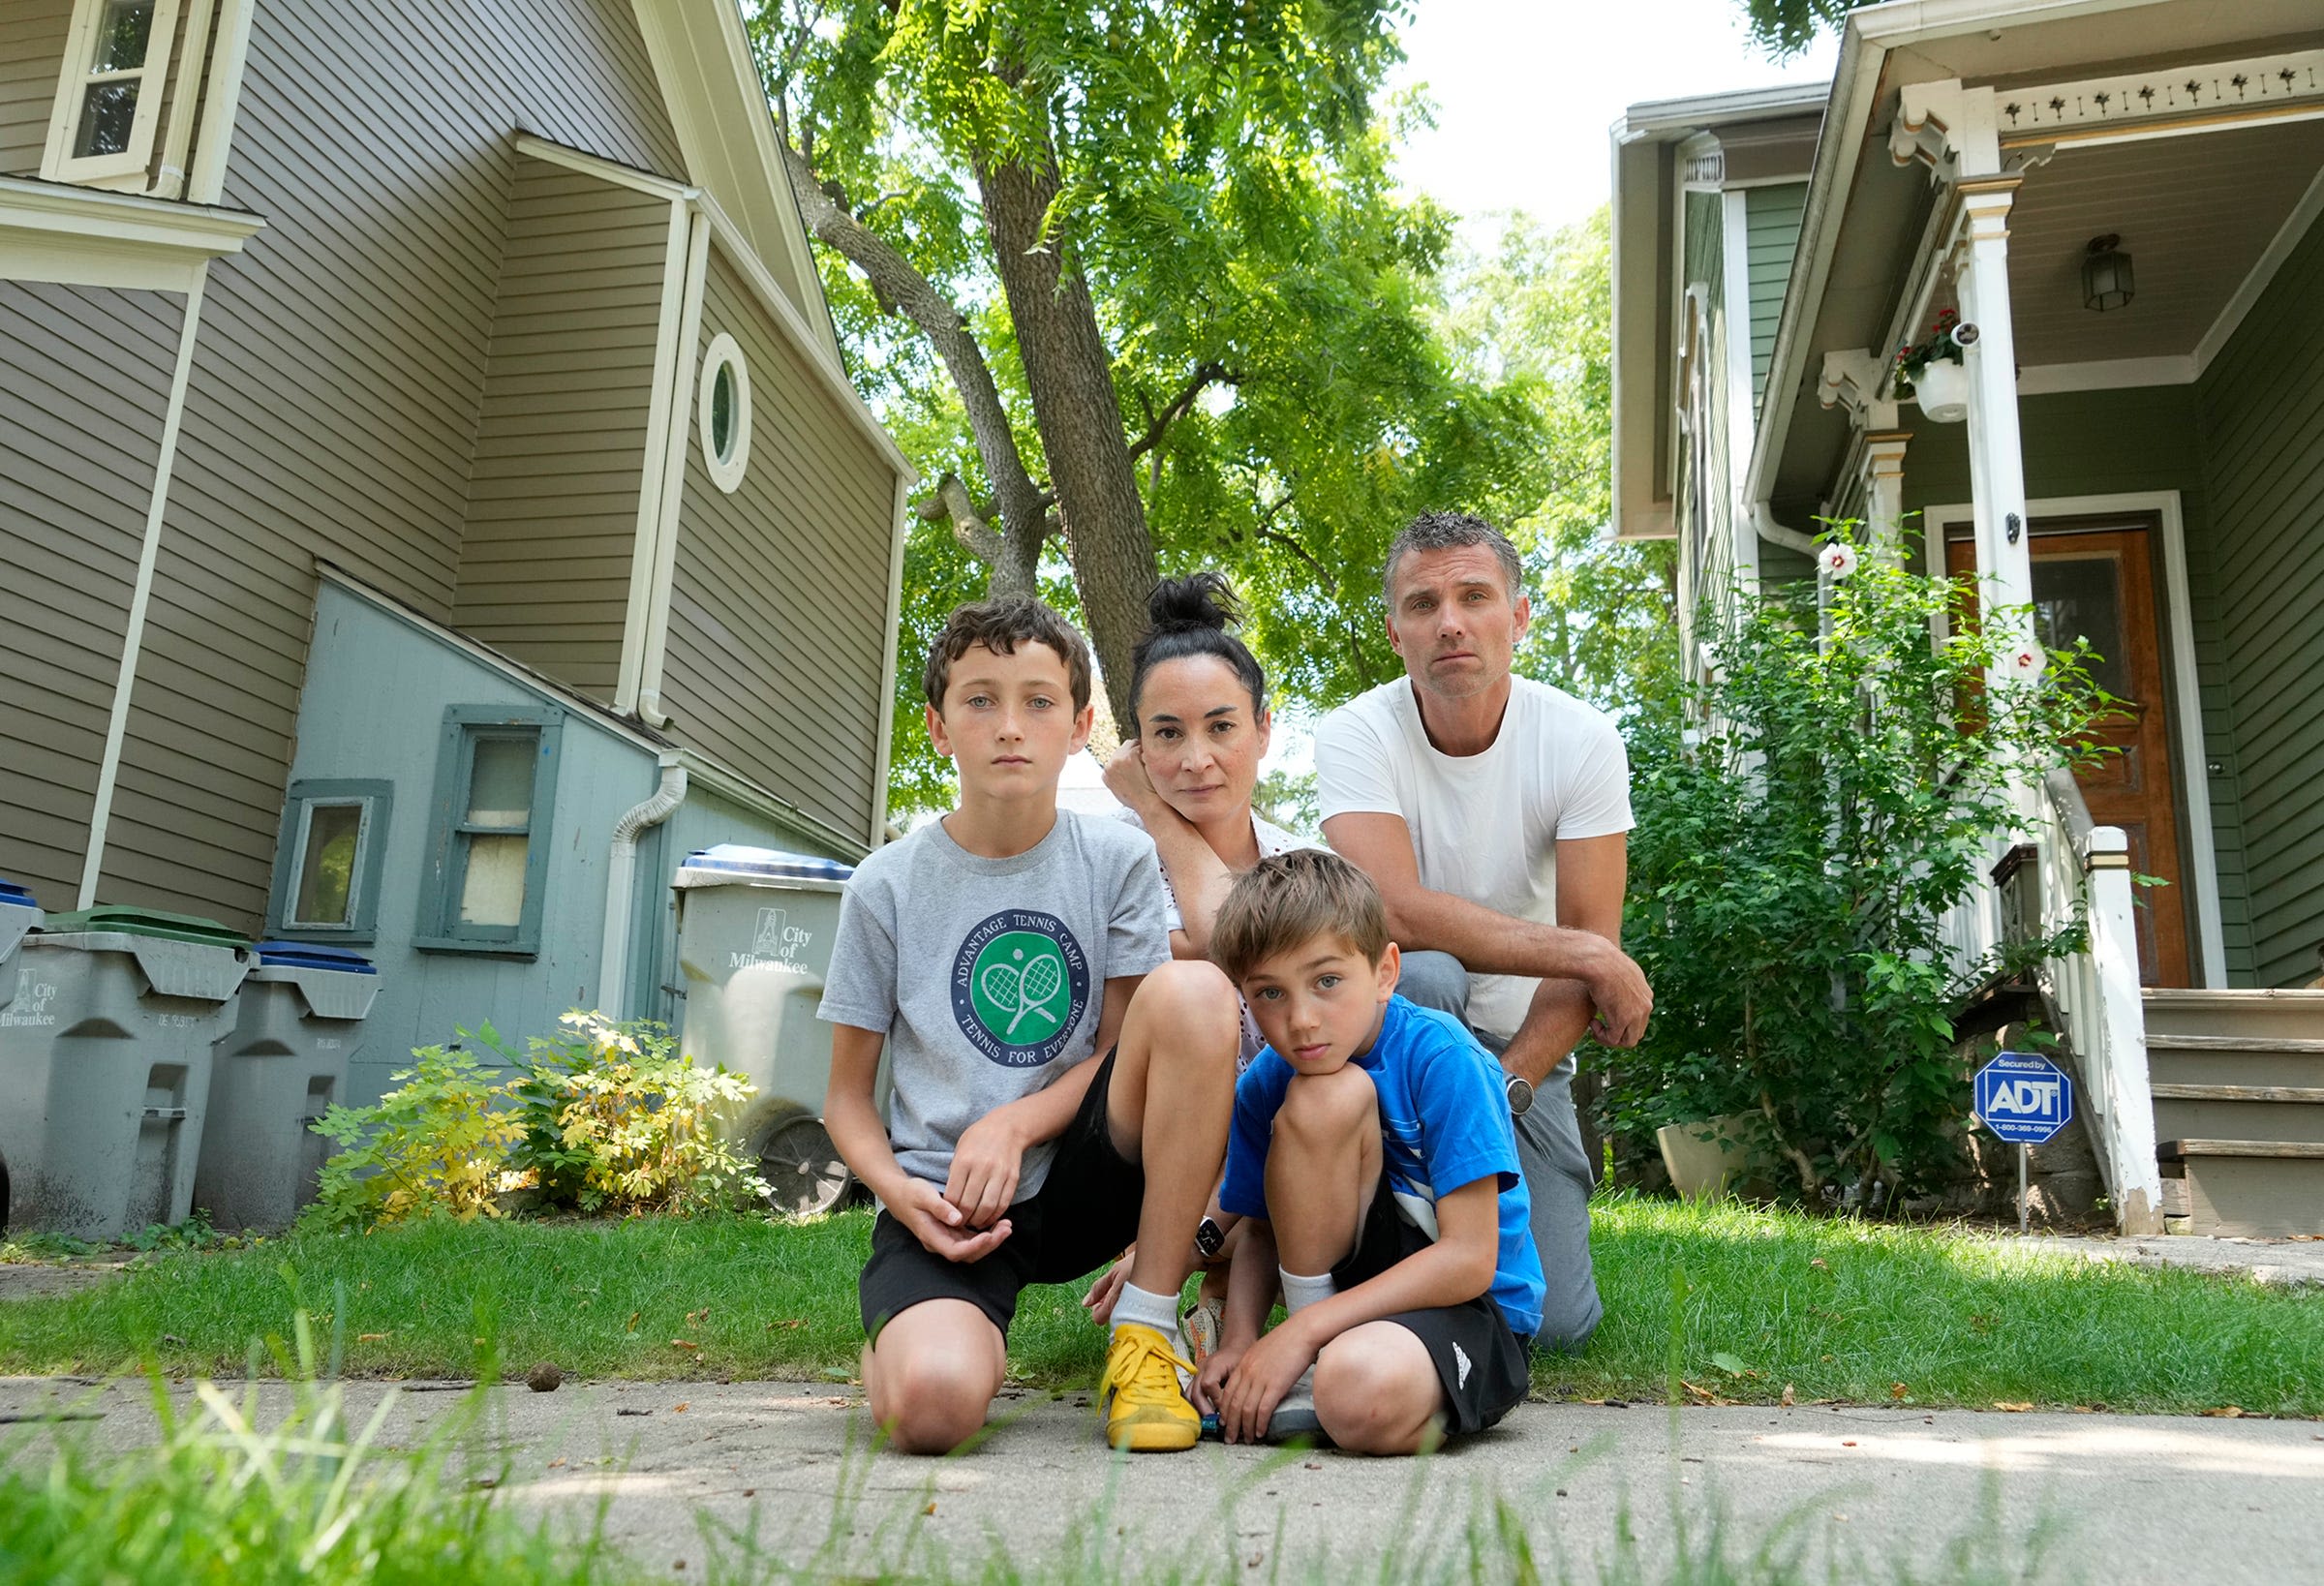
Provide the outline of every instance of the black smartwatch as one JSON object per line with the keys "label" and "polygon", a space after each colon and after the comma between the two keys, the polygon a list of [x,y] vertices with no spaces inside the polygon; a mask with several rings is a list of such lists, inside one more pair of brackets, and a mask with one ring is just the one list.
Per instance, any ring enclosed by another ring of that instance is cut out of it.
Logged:
{"label": "black smartwatch", "polygon": [[1519,1074],[1505,1072],[1505,1093],[1512,1117],[1523,1115],[1532,1106],[1535,1095],[1535,1086]]}
{"label": "black smartwatch", "polygon": [[1194,1241],[1199,1254],[1206,1261],[1215,1260],[1223,1250],[1226,1237],[1226,1233],[1217,1222],[1206,1215],[1198,1225]]}

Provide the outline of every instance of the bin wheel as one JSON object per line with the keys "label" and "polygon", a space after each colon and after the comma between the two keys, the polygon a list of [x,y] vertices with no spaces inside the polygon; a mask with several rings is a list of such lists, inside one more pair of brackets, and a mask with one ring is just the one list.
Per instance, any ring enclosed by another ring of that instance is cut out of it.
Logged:
{"label": "bin wheel", "polygon": [[851,1175],[820,1119],[800,1112],[776,1120],[758,1137],[756,1157],[759,1174],[770,1187],[769,1205],[775,1211],[792,1215],[813,1215],[833,1210],[842,1200],[851,1185]]}

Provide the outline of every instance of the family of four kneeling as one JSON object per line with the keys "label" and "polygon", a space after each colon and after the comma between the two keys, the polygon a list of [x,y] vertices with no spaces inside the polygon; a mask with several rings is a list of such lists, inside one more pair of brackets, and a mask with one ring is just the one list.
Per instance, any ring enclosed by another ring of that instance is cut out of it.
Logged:
{"label": "family of four kneeling", "polygon": [[[1086,819],[1057,810],[1059,774],[1092,729],[1090,653],[1078,631],[1037,600],[997,599],[961,607],[934,640],[924,677],[929,733],[959,772],[959,807],[867,859],[848,886],[821,1014],[835,1028],[826,1125],[844,1159],[882,1203],[860,1290],[871,1410],[897,1449],[942,1453],[974,1439],[1006,1371],[1005,1338],[1022,1289],[1113,1267],[1086,1301],[1111,1337],[1101,1388],[1109,1442],[1129,1449],[1184,1449],[1209,1425],[1232,1442],[1322,1434],[1348,1450],[1401,1454],[1492,1424],[1525,1395],[1530,1347],[1579,1348],[1600,1320],[1588,1248],[1589,1164],[1571,1103],[1572,1051],[1586,1031],[1614,1046],[1635,1043],[1652,1007],[1646,981],[1617,945],[1630,817],[1624,749],[1609,719],[1566,694],[1511,674],[1531,614],[1511,542],[1481,519],[1440,513],[1417,520],[1392,544],[1384,572],[1388,631],[1407,672],[1326,717],[1314,746],[1327,852],[1255,816],[1251,798],[1271,727],[1260,666],[1230,629],[1232,595],[1212,573],[1160,586],[1132,666],[1133,735],[1105,774],[1128,818]],[[1179,1292],[1199,1266],[1202,1297],[1181,1320]],[[884,1117],[873,1097],[883,1052],[892,1083]]]}

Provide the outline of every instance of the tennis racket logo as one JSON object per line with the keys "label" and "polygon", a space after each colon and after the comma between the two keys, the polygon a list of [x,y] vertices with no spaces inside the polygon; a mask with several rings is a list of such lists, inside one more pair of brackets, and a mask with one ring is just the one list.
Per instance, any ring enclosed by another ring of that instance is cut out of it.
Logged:
{"label": "tennis racket logo", "polygon": [[1012,950],[1012,961],[987,963],[980,974],[980,987],[985,1000],[1000,1012],[1009,1013],[1009,1022],[999,1033],[1006,1039],[1014,1039],[1027,1015],[1039,1015],[1053,1030],[1061,1022],[1055,1005],[1066,986],[1063,961],[1053,951],[1037,953],[1028,960],[1023,947]]}
{"label": "tennis racket logo", "polygon": [[1071,932],[1054,915],[1032,910],[1014,910],[986,920],[962,943],[954,973],[953,1009],[963,1032],[976,1050],[1004,1066],[1030,1067],[1046,1063],[1064,1048],[1086,1012],[1093,988],[1090,966]]}

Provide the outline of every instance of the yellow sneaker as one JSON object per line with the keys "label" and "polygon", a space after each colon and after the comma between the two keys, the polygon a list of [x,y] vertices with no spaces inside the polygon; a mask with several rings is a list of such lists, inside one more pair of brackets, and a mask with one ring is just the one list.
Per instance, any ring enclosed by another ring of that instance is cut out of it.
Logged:
{"label": "yellow sneaker", "polygon": [[1193,1448],[1202,1431],[1199,1414],[1181,1390],[1179,1372],[1193,1369],[1175,1353],[1157,1329],[1127,1323],[1114,1329],[1099,1391],[1107,1407],[1107,1440],[1114,1448],[1137,1451],[1167,1451]]}

